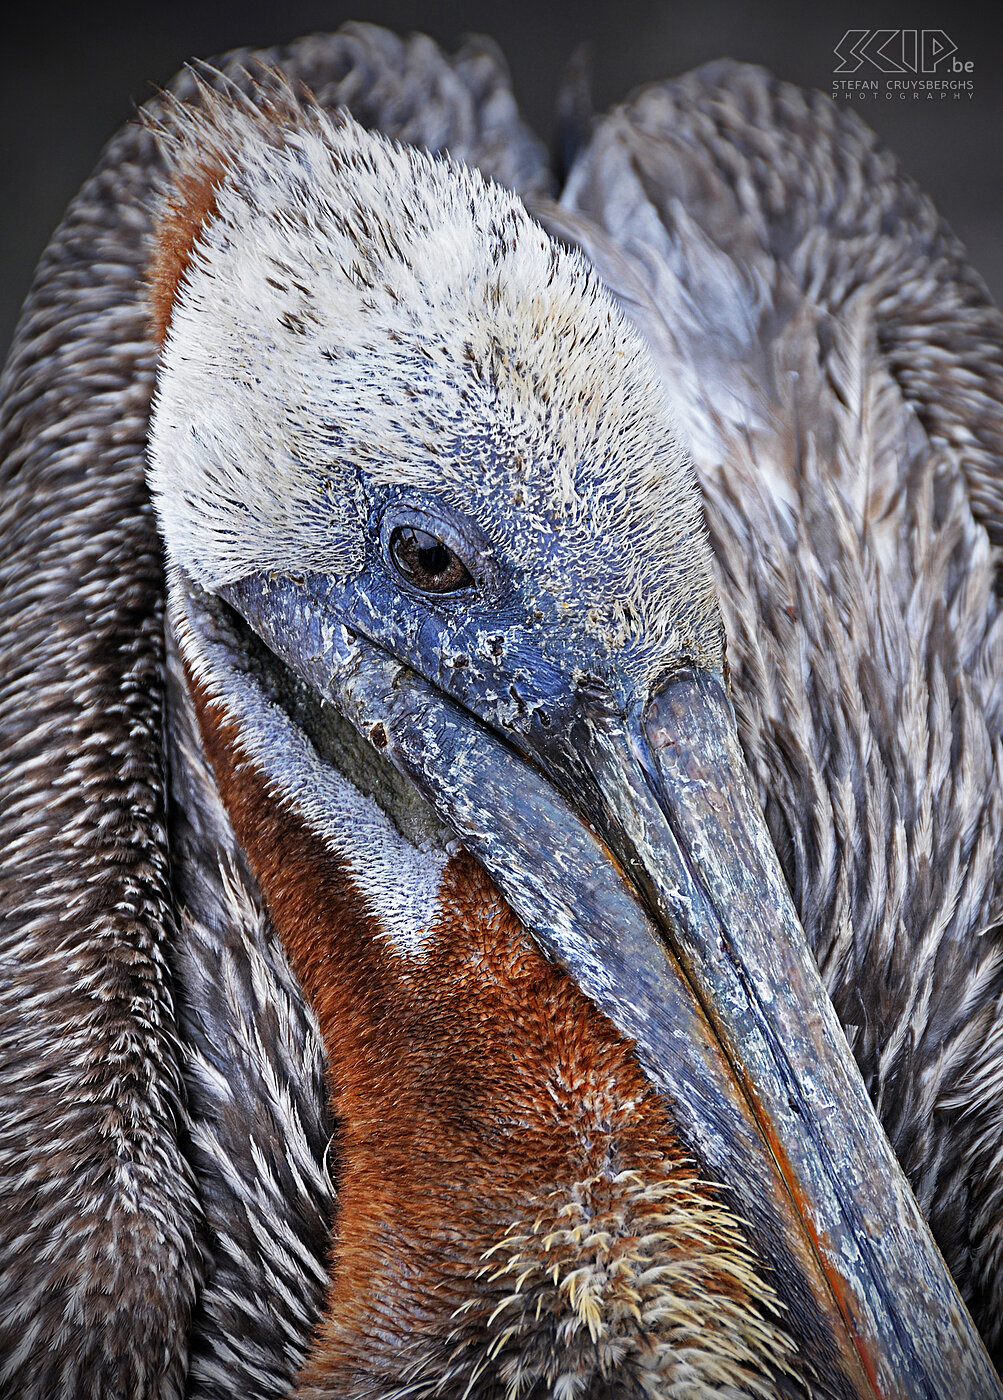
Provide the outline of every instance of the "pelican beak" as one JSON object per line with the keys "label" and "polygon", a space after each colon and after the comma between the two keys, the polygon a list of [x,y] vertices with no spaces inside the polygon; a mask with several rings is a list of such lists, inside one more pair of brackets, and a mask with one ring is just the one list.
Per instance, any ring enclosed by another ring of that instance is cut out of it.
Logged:
{"label": "pelican beak", "polygon": [[275,585],[243,589],[231,599],[274,652],[344,713],[421,792],[491,874],[523,923],[635,1046],[639,1060],[667,1102],[687,1150],[741,1219],[778,1295],[811,1395],[986,1400],[1003,1395],[998,1380],[882,1130],[820,979],[791,900],[741,753],[732,708],[718,676],[684,669],[627,711],[570,704],[511,736],[475,716],[471,695],[459,703],[370,643],[331,624],[313,607],[276,606]]}

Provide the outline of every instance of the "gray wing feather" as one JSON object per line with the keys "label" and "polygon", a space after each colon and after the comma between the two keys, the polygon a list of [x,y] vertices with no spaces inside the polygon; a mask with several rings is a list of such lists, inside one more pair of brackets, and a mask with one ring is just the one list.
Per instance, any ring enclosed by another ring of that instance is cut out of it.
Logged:
{"label": "gray wing feather", "polygon": [[188,1147],[205,1213],[207,1250],[212,1263],[192,1325],[189,1388],[191,1397],[284,1395],[301,1362],[323,1300],[333,1195],[326,1156],[333,1132],[326,1112],[325,1059],[318,1027],[286,959],[237,842],[203,752],[173,637],[167,636],[171,855],[177,930],[171,958],[176,981],[181,1062],[187,1090]]}
{"label": "gray wing feather", "polygon": [[173,936],[162,743],[162,596],[159,550],[143,480],[146,416],[154,369],[138,287],[146,222],[139,203],[152,150],[146,135],[132,131],[112,144],[96,174],[72,206],[44,257],[3,382],[2,544],[2,813],[0,1040],[0,1379],[18,1396],[182,1396],[186,1361],[175,1340],[187,1330],[202,1272],[199,1197],[177,1135],[184,1112],[167,950]]}
{"label": "gray wing feather", "polygon": [[716,557],[741,736],[804,924],[872,1096],[944,1253],[999,1361],[1003,1328],[1003,949],[999,850],[1003,826],[1003,638],[998,591],[1003,515],[1003,321],[949,230],[863,123],[822,96],[790,87],[755,69],[723,62],[645,91],[601,121],[570,174],[560,205],[535,204],[551,231],[584,249],[648,341],[667,392],[691,440]]}
{"label": "gray wing feather", "polygon": [[[144,479],[144,452],[154,365],[142,285],[159,154],[151,134],[134,123],[115,138],[63,221],[41,262],[4,374],[0,479],[0,615],[4,668],[0,689],[0,954],[0,1387],[23,1398],[165,1400],[183,1394],[192,1339],[192,1394],[261,1397],[285,1393],[307,1344],[321,1298],[330,1199],[320,1051],[316,1030],[267,923],[201,759],[176,680],[167,684],[160,549]],[[538,144],[518,118],[502,66],[488,45],[472,42],[450,60],[425,38],[402,40],[372,27],[350,26],[276,50],[229,55],[206,80],[269,85],[264,63],[393,136],[453,154],[520,190],[544,189],[549,180]],[[174,88],[197,101],[197,82],[186,72]]]}

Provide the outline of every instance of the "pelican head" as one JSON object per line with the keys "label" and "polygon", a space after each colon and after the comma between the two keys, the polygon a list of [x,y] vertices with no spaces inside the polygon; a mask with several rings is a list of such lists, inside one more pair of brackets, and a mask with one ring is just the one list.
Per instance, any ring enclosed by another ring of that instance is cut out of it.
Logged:
{"label": "pelican head", "polygon": [[150,440],[151,476],[172,575],[172,618],[221,794],[325,1037],[337,1134],[330,1294],[301,1393],[342,1396],[937,1395],[961,1376],[994,1395],[981,1351],[882,1135],[817,978],[746,773],[730,709],[723,639],[696,483],[648,354],[583,257],[552,242],[516,199],[468,170],[395,145],[303,102],[252,104],[205,93],[199,112],[176,106],[162,135],[170,157],[149,281],[162,354]]}

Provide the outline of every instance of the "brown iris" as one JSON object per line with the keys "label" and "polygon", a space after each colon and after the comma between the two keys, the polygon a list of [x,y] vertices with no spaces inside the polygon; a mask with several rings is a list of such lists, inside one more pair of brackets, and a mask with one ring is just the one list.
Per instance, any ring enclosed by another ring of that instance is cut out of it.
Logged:
{"label": "brown iris", "polygon": [[439,538],[415,527],[399,526],[392,531],[389,543],[389,552],[396,567],[409,583],[420,589],[437,592],[451,592],[468,586],[474,581],[462,560]]}

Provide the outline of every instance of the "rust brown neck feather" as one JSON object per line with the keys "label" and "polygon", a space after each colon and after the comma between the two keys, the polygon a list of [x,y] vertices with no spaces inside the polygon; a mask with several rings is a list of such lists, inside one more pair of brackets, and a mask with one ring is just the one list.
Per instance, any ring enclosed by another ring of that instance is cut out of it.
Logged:
{"label": "rust brown neck feather", "polygon": [[[290,958],[317,1016],[328,1055],[331,1105],[338,1127],[336,1163],[338,1199],[328,1307],[302,1378],[303,1394],[334,1394],[358,1376],[398,1375],[418,1336],[452,1336],[489,1270],[484,1261],[517,1226],[524,1230],[587,1183],[632,1171],[639,1181],[692,1180],[664,1107],[651,1090],[628,1043],[561,970],[544,959],[481,868],[464,853],[451,860],[443,876],[438,919],[422,955],[404,958],[384,936],[364,897],[325,845],[294,812],[271,797],[264,775],[240,753],[238,733],[194,687],[202,734],[222,795]],[[734,1279],[721,1285],[733,1297]]]}

